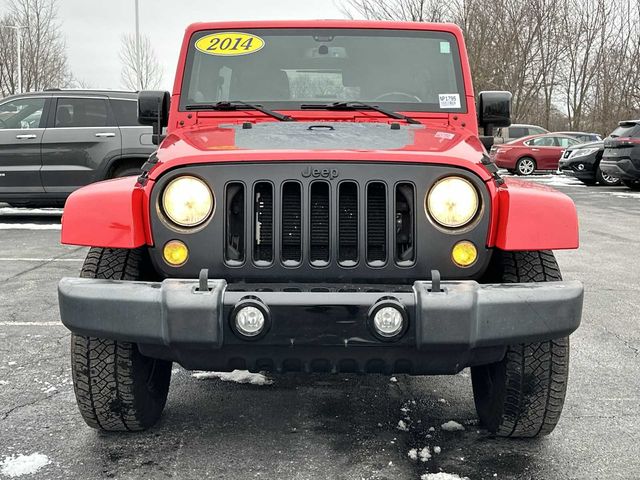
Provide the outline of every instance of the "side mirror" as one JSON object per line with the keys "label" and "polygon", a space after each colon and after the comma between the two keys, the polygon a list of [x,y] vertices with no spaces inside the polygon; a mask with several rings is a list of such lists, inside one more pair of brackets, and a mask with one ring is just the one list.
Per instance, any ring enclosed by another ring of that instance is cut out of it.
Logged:
{"label": "side mirror", "polygon": [[153,126],[153,143],[158,146],[164,138],[162,134],[163,130],[168,124],[170,101],[170,93],[162,91],[141,91],[138,95],[138,122],[142,125],[146,125]]}
{"label": "side mirror", "polygon": [[485,136],[493,136],[493,128],[498,127],[507,127],[511,125],[511,105],[512,93],[504,91],[485,91],[479,93],[477,109],[479,126],[483,128]]}

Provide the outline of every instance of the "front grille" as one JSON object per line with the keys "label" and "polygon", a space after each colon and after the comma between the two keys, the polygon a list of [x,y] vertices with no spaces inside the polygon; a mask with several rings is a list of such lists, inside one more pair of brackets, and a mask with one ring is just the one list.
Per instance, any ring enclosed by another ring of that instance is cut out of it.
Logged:
{"label": "front grille", "polygon": [[292,268],[306,263],[315,267],[324,267],[334,263],[344,268],[355,267],[361,262],[371,267],[384,267],[391,259],[397,266],[409,266],[415,261],[415,189],[412,183],[404,182],[393,186],[381,181],[375,181],[362,185],[355,181],[331,182],[319,180],[305,184],[288,180],[275,185],[271,182],[261,181],[250,186],[236,181],[227,185],[225,199],[225,264],[232,266],[240,265],[246,259],[250,259],[255,266],[266,267],[276,262]]}

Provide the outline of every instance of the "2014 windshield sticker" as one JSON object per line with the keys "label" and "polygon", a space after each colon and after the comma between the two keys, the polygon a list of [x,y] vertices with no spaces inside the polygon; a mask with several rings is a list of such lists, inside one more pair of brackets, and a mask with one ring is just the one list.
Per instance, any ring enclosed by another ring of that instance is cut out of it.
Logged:
{"label": "2014 windshield sticker", "polygon": [[197,50],[208,55],[221,56],[239,56],[253,54],[263,49],[265,45],[264,39],[252,34],[237,32],[222,32],[204,36],[195,42],[195,46]]}
{"label": "2014 windshield sticker", "polygon": [[453,109],[461,107],[460,102],[460,98],[459,94],[439,94],[439,107],[442,109]]}

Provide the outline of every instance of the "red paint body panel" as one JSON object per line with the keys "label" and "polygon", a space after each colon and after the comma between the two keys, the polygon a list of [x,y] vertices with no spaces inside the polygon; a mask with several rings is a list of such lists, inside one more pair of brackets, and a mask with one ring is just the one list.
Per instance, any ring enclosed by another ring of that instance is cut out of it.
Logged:
{"label": "red paint body panel", "polygon": [[96,183],[82,188],[71,194],[66,203],[62,220],[62,243],[66,244],[101,247],[124,248],[135,248],[146,244],[143,200],[145,193],[143,189],[136,185],[137,181],[135,176]]}
{"label": "red paint body panel", "polygon": [[497,204],[498,218],[495,235],[495,247],[508,251],[574,249],[579,247],[579,228],[576,209],[572,200],[567,196],[551,188],[530,182],[509,178],[498,190]]}

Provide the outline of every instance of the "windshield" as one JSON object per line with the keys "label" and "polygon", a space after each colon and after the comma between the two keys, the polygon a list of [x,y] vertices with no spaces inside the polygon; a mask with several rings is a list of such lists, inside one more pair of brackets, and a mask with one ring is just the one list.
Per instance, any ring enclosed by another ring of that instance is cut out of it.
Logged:
{"label": "windshield", "polygon": [[181,111],[188,105],[213,104],[223,101],[241,101],[257,103],[271,109],[300,109],[301,105],[330,103],[339,101],[368,102],[393,110],[441,112],[466,112],[465,95],[457,42],[451,33],[427,31],[346,29],[264,29],[236,32],[210,31],[199,32],[192,37],[186,65],[181,102]]}

